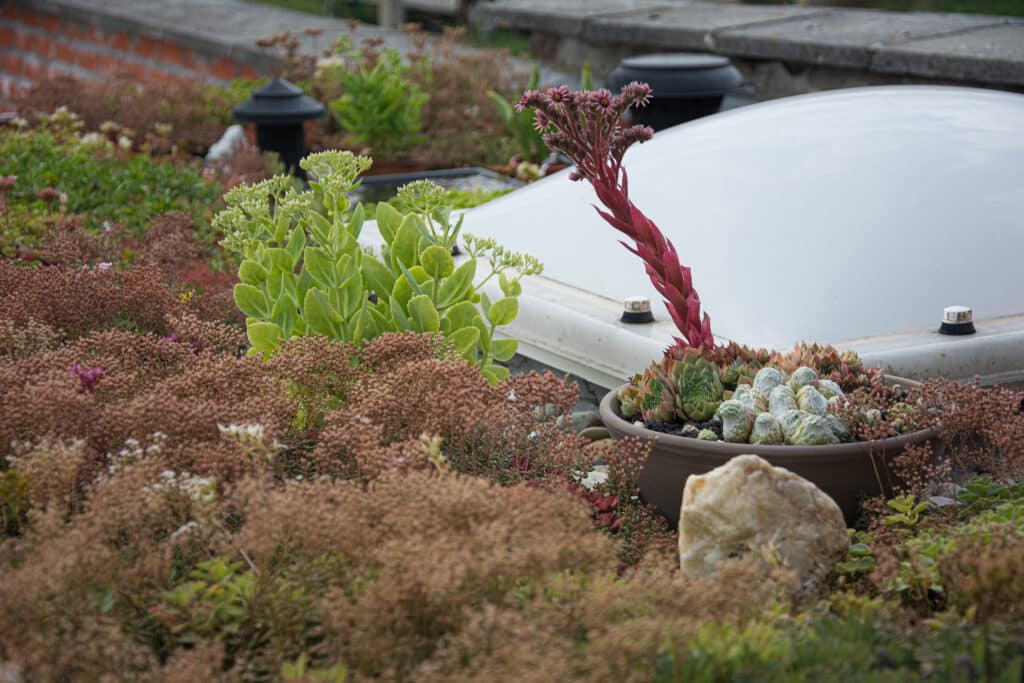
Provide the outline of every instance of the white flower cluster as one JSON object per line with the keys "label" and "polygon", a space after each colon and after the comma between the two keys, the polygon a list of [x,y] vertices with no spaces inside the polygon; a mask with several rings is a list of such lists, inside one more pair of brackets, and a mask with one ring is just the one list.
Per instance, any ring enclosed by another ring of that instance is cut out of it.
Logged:
{"label": "white flower cluster", "polygon": [[172,470],[165,470],[160,473],[160,481],[145,487],[148,492],[160,492],[170,490],[176,490],[186,493],[193,501],[205,503],[213,500],[215,492],[215,481],[211,478],[195,476],[186,471],[176,472]]}
{"label": "white flower cluster", "polygon": [[121,449],[116,452],[107,454],[108,463],[108,473],[112,476],[129,465],[147,456],[156,456],[162,452],[167,438],[167,433],[159,431],[153,433],[150,437],[150,442],[147,446],[135,438],[129,438],[124,441]]}
{"label": "white flower cluster", "polygon": [[253,424],[243,424],[217,425],[220,433],[237,442],[244,452],[250,457],[271,463],[276,455],[284,447],[276,440],[267,445],[263,424],[255,423]]}

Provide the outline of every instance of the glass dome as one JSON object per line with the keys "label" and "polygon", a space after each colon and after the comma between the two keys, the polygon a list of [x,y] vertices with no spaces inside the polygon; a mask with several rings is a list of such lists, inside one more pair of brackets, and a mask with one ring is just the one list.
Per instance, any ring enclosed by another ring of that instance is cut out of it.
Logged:
{"label": "glass dome", "polygon": [[[633,147],[626,159],[632,199],[676,245],[681,262],[692,267],[693,279],[717,336],[752,345],[784,348],[798,341],[837,342],[937,329],[944,306],[971,305],[976,321],[1024,313],[1024,95],[951,87],[898,86],[834,91],[770,101],[705,118],[657,133],[651,142]],[[571,183],[563,172],[468,212],[466,231],[496,237],[503,245],[537,255],[545,264],[545,277],[614,300],[641,294],[659,302],[639,260],[617,244],[618,234],[589,207],[597,200],[586,182]],[[659,303],[653,304],[656,317],[669,319]]]}

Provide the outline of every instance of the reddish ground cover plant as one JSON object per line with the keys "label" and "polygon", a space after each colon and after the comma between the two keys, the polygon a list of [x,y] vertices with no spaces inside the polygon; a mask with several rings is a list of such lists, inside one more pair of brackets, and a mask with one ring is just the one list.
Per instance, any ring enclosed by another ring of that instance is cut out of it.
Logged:
{"label": "reddish ground cover plant", "polygon": [[82,81],[69,76],[61,75],[38,82],[16,104],[21,115],[33,118],[39,113],[47,114],[62,106],[69,106],[78,114],[88,131],[100,131],[104,123],[117,123],[117,134],[124,134],[141,145],[148,135],[155,135],[189,154],[202,154],[220,137],[231,122],[231,109],[239,100],[228,91],[200,83],[186,82],[162,83],[158,87],[129,80]]}
{"label": "reddish ground cover plant", "polygon": [[[643,443],[627,440],[595,450],[566,427],[577,390],[552,374],[520,376],[494,387],[433,335],[382,335],[360,348],[316,336],[289,340],[267,361],[240,352],[243,331],[180,284],[196,254],[187,220],[169,215],[150,225],[151,240],[138,242],[134,264],[106,261],[125,249],[117,236],[87,236],[71,226],[47,238],[41,264],[0,262],[0,672],[17,680],[239,680],[529,681],[820,680],[1017,680],[1024,665],[1021,619],[1024,486],[1014,483],[1024,468],[1022,395],[933,381],[905,398],[912,411],[881,415],[857,429],[895,429],[895,422],[934,426],[953,454],[953,473],[988,473],[953,491],[955,505],[935,507],[914,496],[934,494],[934,471],[909,456],[906,495],[877,504],[839,571],[832,596],[817,605],[794,604],[795,577],[782,566],[765,566],[753,555],[731,562],[712,579],[679,576],[674,533],[637,498],[636,482],[647,454]],[[578,485],[598,454],[608,466],[608,480],[591,491]],[[872,385],[852,392],[851,400],[870,405],[884,389]]]}

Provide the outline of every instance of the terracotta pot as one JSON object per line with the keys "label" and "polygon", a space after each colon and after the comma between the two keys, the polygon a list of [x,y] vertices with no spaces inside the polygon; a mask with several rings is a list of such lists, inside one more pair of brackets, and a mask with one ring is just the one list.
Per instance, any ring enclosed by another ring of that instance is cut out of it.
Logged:
{"label": "terracotta pot", "polygon": [[[617,388],[605,395],[599,409],[604,424],[615,439],[631,436],[654,442],[649,458],[639,478],[639,486],[642,499],[658,508],[674,525],[678,524],[683,489],[688,476],[702,474],[741,454],[756,454],[773,464],[787,469],[814,483],[838,503],[848,524],[852,525],[858,519],[860,499],[881,493],[892,496],[890,463],[906,446],[931,441],[936,455],[943,448],[933,429],[927,429],[883,440],[818,446],[758,445],[707,441],[652,431],[621,417]],[[887,384],[898,383],[904,386],[919,386],[918,382],[886,375]]]}

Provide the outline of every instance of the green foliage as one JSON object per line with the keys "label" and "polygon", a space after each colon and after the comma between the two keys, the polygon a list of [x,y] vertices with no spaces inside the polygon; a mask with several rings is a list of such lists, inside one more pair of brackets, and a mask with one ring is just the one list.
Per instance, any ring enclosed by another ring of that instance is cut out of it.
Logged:
{"label": "green foliage", "polygon": [[718,368],[708,360],[694,355],[688,355],[685,359],[676,362],[672,368],[672,378],[678,395],[678,408],[689,419],[700,422],[709,419],[717,410],[722,399],[723,389]]}
{"label": "green foliage", "polygon": [[337,665],[321,669],[309,668],[307,662],[307,656],[305,652],[293,663],[283,664],[281,671],[281,679],[286,682],[323,681],[330,683],[344,683],[347,678],[347,668],[341,665]]}
{"label": "green foliage", "polygon": [[[507,378],[508,370],[494,363],[507,360],[516,352],[516,340],[492,338],[496,329],[516,319],[521,277],[541,272],[542,266],[532,257],[509,252],[488,239],[464,237],[470,258],[457,266],[451,254],[462,228],[462,218],[453,224],[444,191],[431,183],[417,182],[401,188],[394,201],[377,206],[377,224],[384,241],[380,258],[361,249],[357,240],[364,220],[361,204],[350,212],[346,194],[358,184],[358,177],[369,165],[371,160],[344,152],[326,152],[306,157],[301,166],[313,174],[312,193],[298,193],[287,178],[277,178],[249,187],[237,188],[225,196],[229,208],[216,216],[215,225],[225,233],[224,246],[242,257],[234,301],[247,317],[247,333],[254,352],[269,356],[284,338],[316,334],[356,343],[390,331],[441,332],[464,358],[475,364],[492,383]],[[496,275],[503,297],[493,302],[477,289]],[[486,259],[492,271],[476,282],[477,259]]]}
{"label": "green foliage", "polygon": [[174,588],[163,595],[166,622],[173,637],[179,644],[193,644],[212,637],[223,637],[237,635],[249,619],[256,591],[252,571],[241,571],[244,565],[240,562],[232,562],[224,558],[215,558],[201,564],[189,574],[189,581]]}
{"label": "green foliage", "polygon": [[7,535],[16,535],[24,524],[29,505],[28,496],[28,475],[24,472],[13,467],[0,471],[0,530]]}
{"label": "green foliage", "polygon": [[909,535],[921,520],[921,515],[926,511],[928,506],[927,502],[918,503],[914,495],[908,495],[897,497],[886,502],[886,506],[893,510],[894,514],[885,517],[885,524],[893,528],[894,533]]}
{"label": "green foliage", "polygon": [[[18,179],[7,195],[11,219],[0,237],[0,249],[4,256],[12,257],[18,249],[30,251],[37,247],[46,230],[58,216],[83,215],[87,230],[97,232],[106,224],[121,223],[135,236],[141,236],[149,219],[157,214],[180,209],[200,219],[217,199],[219,189],[189,169],[157,161],[145,154],[118,156],[107,144],[84,144],[78,139],[62,139],[50,131],[38,130],[24,133],[0,132],[0,176],[16,175]],[[66,201],[39,199],[37,192],[51,187],[66,196]]]}
{"label": "green foliage", "polygon": [[[535,115],[532,109],[524,109],[517,112],[515,108],[515,103],[511,102],[494,90],[488,90],[487,95],[494,104],[503,122],[515,141],[519,155],[526,161],[538,163],[548,156],[549,152],[541,134],[534,124]],[[539,68],[535,66],[527,90],[537,89],[539,82]]]}
{"label": "green foliage", "polygon": [[373,155],[385,158],[395,158],[405,153],[413,146],[426,140],[422,133],[422,109],[430,97],[409,76],[413,69],[426,71],[430,63],[426,57],[411,66],[404,63],[397,51],[392,48],[384,48],[374,62],[365,58],[361,53],[346,52],[351,57],[346,64],[326,68],[325,72],[337,79],[344,94],[329,103],[341,128],[352,133],[354,143],[368,146]]}
{"label": "green foliage", "polygon": [[962,503],[967,503],[959,508],[962,516],[966,516],[980,511],[997,507],[1006,503],[1017,501],[1024,499],[1024,483],[1009,485],[994,483],[991,477],[987,475],[973,478],[964,484],[965,490],[959,494],[959,498]]}
{"label": "green foliage", "polygon": [[866,532],[849,529],[850,545],[846,557],[837,565],[836,570],[839,574],[854,577],[872,572],[876,569],[877,565],[870,546],[870,537]]}

